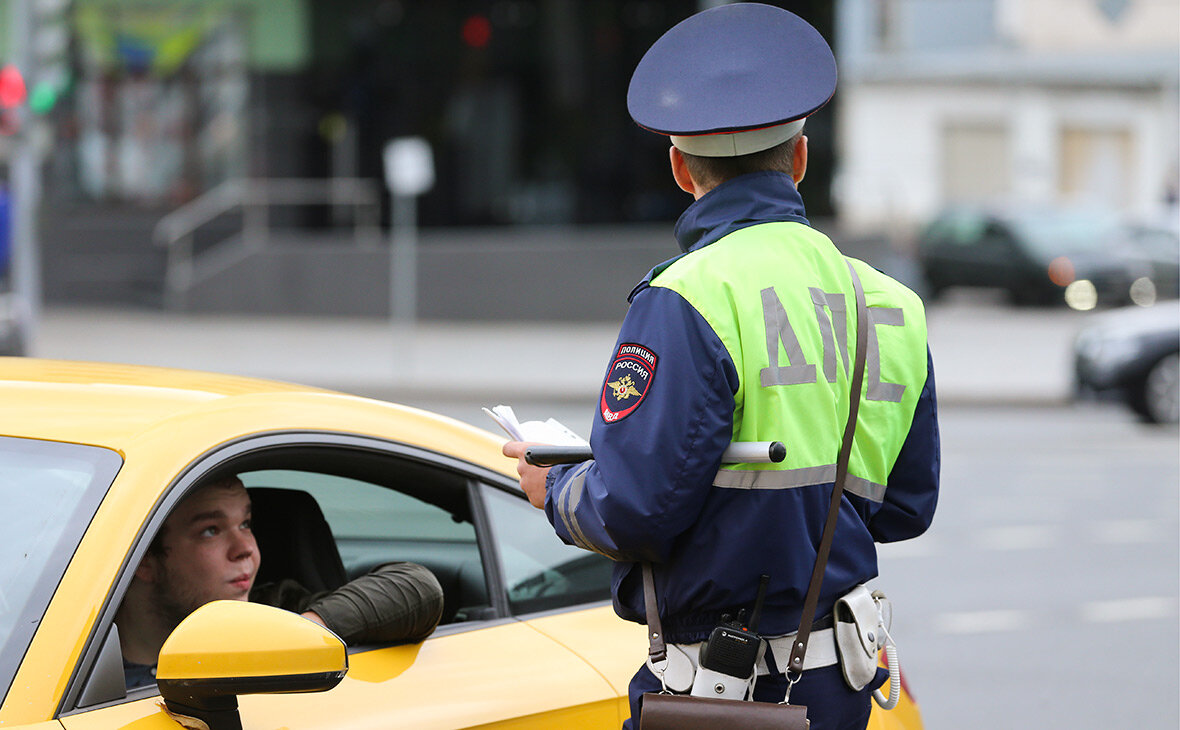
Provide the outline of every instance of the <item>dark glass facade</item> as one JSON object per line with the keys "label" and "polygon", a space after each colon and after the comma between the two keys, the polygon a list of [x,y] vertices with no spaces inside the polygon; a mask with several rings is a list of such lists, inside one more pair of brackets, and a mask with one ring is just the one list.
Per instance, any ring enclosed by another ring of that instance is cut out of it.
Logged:
{"label": "dark glass facade", "polygon": [[[420,201],[419,222],[428,226],[612,223],[674,220],[689,202],[670,180],[665,139],[638,128],[627,115],[625,97],[630,75],[643,53],[667,29],[703,6],[696,0],[306,0],[303,62],[291,69],[260,68],[249,60],[260,36],[273,46],[286,31],[248,3],[77,4],[73,24],[76,84],[53,115],[56,144],[47,158],[47,199],[60,204],[165,212],[231,179],[246,177],[383,177],[382,150],[390,139],[408,135],[425,137],[433,149],[437,183]],[[811,165],[803,190],[813,216],[828,215],[833,138],[831,104],[808,123]],[[777,3],[805,17],[832,39],[832,0]],[[289,211],[300,225],[328,224],[327,210]]]}
{"label": "dark glass facade", "polygon": [[[306,81],[315,131],[306,138],[308,173],[320,175],[381,177],[381,147],[394,136],[421,135],[433,145],[438,183],[422,200],[420,218],[425,225],[458,225],[633,222],[674,219],[689,202],[670,180],[666,140],[636,127],[627,114],[624,99],[631,72],[646,49],[670,26],[700,9],[700,0],[455,0],[447,2],[410,2],[394,0],[342,0],[312,5],[314,63]],[[812,166],[804,185],[812,216],[829,214],[832,127],[830,107],[809,122]],[[830,1],[778,3],[810,19],[829,40],[833,31]]]}

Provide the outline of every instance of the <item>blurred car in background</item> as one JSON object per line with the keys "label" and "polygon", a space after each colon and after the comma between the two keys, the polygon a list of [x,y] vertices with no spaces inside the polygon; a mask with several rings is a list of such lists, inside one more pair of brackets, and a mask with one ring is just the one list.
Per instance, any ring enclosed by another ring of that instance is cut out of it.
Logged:
{"label": "blurred car in background", "polygon": [[1120,398],[1146,421],[1156,423],[1177,423],[1180,418],[1180,303],[1166,302],[1149,308],[1130,307],[1097,314],[1093,322],[1080,332],[1075,342],[1074,353],[1076,385],[1079,397],[1108,394]]}
{"label": "blurred car in background", "polygon": [[1091,211],[1048,209],[993,210],[964,208],[947,210],[935,218],[920,235],[918,252],[920,265],[931,295],[935,297],[950,287],[961,286],[1004,289],[1015,304],[1052,304],[1063,302],[1076,309],[1087,310],[1100,305],[1136,304],[1148,307],[1160,299],[1180,296],[1180,243],[1175,232],[1166,228],[1130,226],[1113,216]]}
{"label": "blurred car in background", "polygon": [[1142,261],[1150,267],[1152,277],[1159,299],[1174,299],[1180,297],[1180,221],[1172,220],[1166,225],[1135,225],[1129,227],[1132,245]]}

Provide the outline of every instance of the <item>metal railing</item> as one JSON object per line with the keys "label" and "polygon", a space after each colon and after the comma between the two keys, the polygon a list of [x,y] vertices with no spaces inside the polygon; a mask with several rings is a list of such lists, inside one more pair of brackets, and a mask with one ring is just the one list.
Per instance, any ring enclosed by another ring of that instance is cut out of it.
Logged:
{"label": "metal railing", "polygon": [[[271,234],[271,208],[278,206],[327,205],[335,208],[352,207],[353,242],[359,247],[376,247],[382,239],[380,224],[381,188],[374,180],[356,178],[305,179],[301,178],[272,178],[268,179],[236,179],[225,182],[164,216],[153,229],[153,241],[167,250],[165,285],[169,301],[178,302],[196,284],[196,262],[200,255],[194,251],[194,235],[204,226],[238,208],[242,210],[241,236],[238,245],[240,251],[260,251],[266,248]],[[227,244],[223,242],[215,248],[224,251]]]}

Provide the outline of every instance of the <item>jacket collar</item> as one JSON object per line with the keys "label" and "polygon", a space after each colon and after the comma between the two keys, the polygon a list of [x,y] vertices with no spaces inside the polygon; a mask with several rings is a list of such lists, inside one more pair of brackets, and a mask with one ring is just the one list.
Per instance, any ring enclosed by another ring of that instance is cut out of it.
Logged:
{"label": "jacket collar", "polygon": [[802,200],[790,176],[779,172],[763,171],[740,176],[722,183],[697,200],[682,214],[675,227],[675,234],[682,251],[687,252],[701,248],[739,229],[766,222],[793,221],[808,225]]}
{"label": "jacket collar", "polygon": [[[762,171],[733,178],[712,189],[686,209],[676,224],[675,235],[684,254],[702,248],[737,230],[761,223],[791,221],[810,225],[806,218],[802,199],[789,175],[780,172]],[[657,275],[680,257],[683,253],[654,267],[628,296],[628,302]]]}

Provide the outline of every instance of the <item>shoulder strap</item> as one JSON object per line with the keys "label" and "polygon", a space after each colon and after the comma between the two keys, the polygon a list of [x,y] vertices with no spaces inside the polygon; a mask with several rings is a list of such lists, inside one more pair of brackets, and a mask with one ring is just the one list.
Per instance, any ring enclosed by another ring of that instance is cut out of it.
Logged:
{"label": "shoulder strap", "polygon": [[659,615],[655,590],[652,566],[650,562],[642,563],[645,608],[649,640],[649,657],[653,665],[666,659],[667,655],[666,644],[662,632],[662,627]]}
{"label": "shoulder strap", "polygon": [[850,272],[857,305],[856,356],[850,390],[849,412],[837,461],[836,475],[826,523],[817,552],[817,557],[802,610],[800,627],[792,649],[786,672],[789,676],[791,672],[801,673],[808,640],[818,603],[823,578],[833,539],[843,492],[846,480],[862,391],[868,335],[867,305],[862,284],[852,264],[846,260]]}

